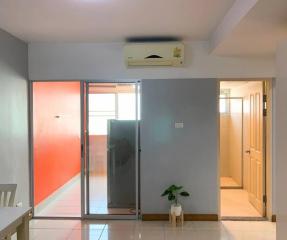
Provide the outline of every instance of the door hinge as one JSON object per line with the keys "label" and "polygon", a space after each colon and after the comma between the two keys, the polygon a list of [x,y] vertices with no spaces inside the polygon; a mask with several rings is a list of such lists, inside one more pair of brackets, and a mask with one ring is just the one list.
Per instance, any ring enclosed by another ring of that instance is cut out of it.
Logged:
{"label": "door hinge", "polygon": [[265,203],[266,205],[267,201],[267,196],[265,195],[263,195],[263,203]]}
{"label": "door hinge", "polygon": [[267,116],[267,96],[265,93],[263,96],[263,115],[264,117]]}

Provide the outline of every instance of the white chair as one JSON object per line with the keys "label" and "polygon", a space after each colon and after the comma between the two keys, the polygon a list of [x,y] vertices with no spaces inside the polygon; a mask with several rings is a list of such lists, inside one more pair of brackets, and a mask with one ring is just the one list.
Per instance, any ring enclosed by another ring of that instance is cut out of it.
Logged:
{"label": "white chair", "polygon": [[14,203],[15,196],[17,185],[18,184],[0,184],[0,207],[13,207]]}

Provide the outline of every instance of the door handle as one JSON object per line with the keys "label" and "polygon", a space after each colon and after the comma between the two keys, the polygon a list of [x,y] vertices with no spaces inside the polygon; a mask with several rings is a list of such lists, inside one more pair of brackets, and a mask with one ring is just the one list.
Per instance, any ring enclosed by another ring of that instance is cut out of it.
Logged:
{"label": "door handle", "polygon": [[85,145],[81,144],[81,157],[84,158],[84,146]]}
{"label": "door handle", "polygon": [[245,153],[250,154],[251,153],[250,150],[246,150]]}

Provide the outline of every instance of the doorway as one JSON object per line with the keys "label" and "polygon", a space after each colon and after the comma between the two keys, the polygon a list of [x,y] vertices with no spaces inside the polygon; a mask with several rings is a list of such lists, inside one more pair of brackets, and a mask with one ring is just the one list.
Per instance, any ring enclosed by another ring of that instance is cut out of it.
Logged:
{"label": "doorway", "polygon": [[266,217],[266,118],[267,94],[265,81],[220,81],[219,115],[220,121],[220,196],[221,202],[220,206],[221,212],[222,219],[238,219],[247,218],[260,219]]}
{"label": "doorway", "polygon": [[85,216],[94,218],[125,219],[132,219],[138,217],[138,144],[139,128],[138,124],[139,114],[139,87],[138,83],[118,83],[96,82],[88,82],[86,85],[86,123],[85,136],[86,144],[85,175],[86,189],[85,187],[86,207]]}

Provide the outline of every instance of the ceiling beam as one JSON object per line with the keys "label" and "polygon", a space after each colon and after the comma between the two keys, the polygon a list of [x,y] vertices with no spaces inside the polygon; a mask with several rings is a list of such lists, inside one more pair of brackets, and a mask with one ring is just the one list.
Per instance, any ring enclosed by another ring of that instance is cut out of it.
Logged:
{"label": "ceiling beam", "polygon": [[256,3],[261,0],[236,0],[225,16],[212,34],[210,40],[209,39],[210,49],[210,53],[213,53],[216,49],[227,37],[232,31],[248,13],[256,4]]}

